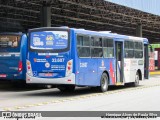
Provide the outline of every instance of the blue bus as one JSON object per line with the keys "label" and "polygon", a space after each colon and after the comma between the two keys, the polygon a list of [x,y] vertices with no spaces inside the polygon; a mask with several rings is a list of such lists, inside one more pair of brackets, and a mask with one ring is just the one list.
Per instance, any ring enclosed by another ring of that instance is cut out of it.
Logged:
{"label": "blue bus", "polygon": [[26,63],[27,45],[27,36],[25,34],[21,33],[0,33],[0,78],[1,82],[2,80],[21,81],[21,80],[25,82],[26,78]]}
{"label": "blue bus", "polygon": [[148,69],[149,58],[148,53],[148,40],[145,38],[135,37],[123,35],[115,34],[109,32],[95,31],[80,29],[61,27],[51,27],[49,28],[37,28],[29,30],[28,54],[26,63],[27,65],[26,82],[29,84],[52,84],[57,86],[60,91],[73,91],[75,88],[75,86],[87,86],[95,88],[100,91],[103,92],[107,91],[109,85],[124,85],[127,83],[131,83],[135,86],[138,86],[140,80],[148,79],[149,72]]}

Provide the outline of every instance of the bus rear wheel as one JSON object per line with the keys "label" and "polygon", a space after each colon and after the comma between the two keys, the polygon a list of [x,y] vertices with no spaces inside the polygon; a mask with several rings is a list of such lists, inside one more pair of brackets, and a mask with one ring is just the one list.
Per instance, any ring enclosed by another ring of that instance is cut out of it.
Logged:
{"label": "bus rear wheel", "polygon": [[73,92],[75,90],[75,86],[59,86],[58,89],[62,92]]}
{"label": "bus rear wheel", "polygon": [[135,82],[133,84],[134,87],[137,87],[139,84],[139,77],[140,79],[139,74],[137,71],[135,78]]}
{"label": "bus rear wheel", "polygon": [[100,84],[99,88],[98,86],[98,91],[102,92],[106,92],[108,89],[108,77],[106,73],[103,73],[101,77]]}

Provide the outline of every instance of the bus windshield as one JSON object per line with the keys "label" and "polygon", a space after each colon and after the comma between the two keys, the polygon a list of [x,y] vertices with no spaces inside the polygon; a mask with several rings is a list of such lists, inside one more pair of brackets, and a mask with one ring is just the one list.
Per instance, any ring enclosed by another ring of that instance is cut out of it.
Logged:
{"label": "bus windshield", "polygon": [[13,51],[11,52],[19,50],[19,46],[20,42],[19,43],[20,39],[20,36],[16,35],[0,35],[0,51],[4,51],[2,52],[7,51]]}
{"label": "bus windshield", "polygon": [[37,32],[31,32],[30,37],[30,48],[33,50],[62,50],[67,48],[68,46],[68,40],[69,42],[68,36],[68,32],[66,31],[39,31]]}

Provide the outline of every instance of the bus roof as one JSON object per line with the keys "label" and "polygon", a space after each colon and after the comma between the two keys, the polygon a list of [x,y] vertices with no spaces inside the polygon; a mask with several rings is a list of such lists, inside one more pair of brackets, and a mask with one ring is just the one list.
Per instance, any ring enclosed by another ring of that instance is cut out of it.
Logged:
{"label": "bus roof", "polygon": [[87,30],[80,28],[81,29],[75,28],[70,28],[66,26],[63,26],[59,27],[43,27],[31,29],[30,28],[29,33],[30,31],[34,31],[45,30],[43,29],[47,30],[56,29],[71,30],[75,31],[75,33],[84,34],[88,35],[87,34],[100,36],[105,37],[113,38],[118,39],[133,40],[142,41],[147,44],[148,44],[148,39],[146,38],[132,36],[117,34],[118,33],[113,33],[110,31],[97,31]]}
{"label": "bus roof", "polygon": [[146,38],[131,36],[123,35],[115,33],[111,33],[110,31],[99,31],[101,32],[97,31],[92,31],[88,30],[76,29],[74,28],[73,30],[77,32],[75,33],[86,34],[97,35],[111,37],[111,38],[124,39],[138,41],[143,41],[148,42],[148,39]]}

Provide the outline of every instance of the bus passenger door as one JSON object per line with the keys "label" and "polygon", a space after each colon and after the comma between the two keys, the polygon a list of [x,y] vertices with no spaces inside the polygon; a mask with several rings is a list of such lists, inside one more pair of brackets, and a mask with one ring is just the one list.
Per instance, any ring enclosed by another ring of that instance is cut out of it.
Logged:
{"label": "bus passenger door", "polygon": [[123,77],[124,73],[123,75],[124,68],[124,64],[123,49],[123,42],[116,41],[115,47],[116,59],[116,80],[117,84],[122,83],[123,85]]}

